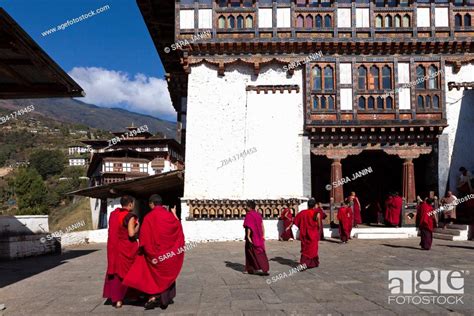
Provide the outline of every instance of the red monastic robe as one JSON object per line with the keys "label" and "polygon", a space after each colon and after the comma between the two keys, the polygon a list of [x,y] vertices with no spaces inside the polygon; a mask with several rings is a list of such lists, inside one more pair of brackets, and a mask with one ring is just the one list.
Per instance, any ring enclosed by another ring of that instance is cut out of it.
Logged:
{"label": "red monastic robe", "polygon": [[403,203],[403,199],[399,196],[390,196],[386,201],[385,219],[387,223],[391,225],[392,226],[400,226],[400,219]]}
{"label": "red monastic robe", "polygon": [[353,209],[354,221],[355,225],[358,225],[362,223],[361,212],[361,205],[359,200],[358,197],[353,197],[352,202],[353,200]]}
{"label": "red monastic robe", "polygon": [[293,217],[292,213],[290,209],[286,208],[287,209],[283,210],[280,216],[280,220],[284,221],[283,222],[283,231],[280,237],[282,241],[287,241],[290,239],[294,239],[293,233],[290,227],[293,223]]}
{"label": "red monastic robe", "polygon": [[352,209],[349,207],[339,207],[337,216],[339,223],[339,231],[340,237],[343,242],[345,242],[349,239],[350,239],[353,222],[353,218]]}
{"label": "red monastic robe", "polygon": [[318,212],[314,209],[300,211],[295,218],[294,223],[299,229],[300,233],[301,247],[301,253],[300,264],[306,264],[307,268],[313,268],[319,266],[319,259],[318,250],[320,237],[320,233],[319,231],[320,227],[318,221],[313,220],[316,213]]}
{"label": "red monastic robe", "polygon": [[424,249],[429,250],[431,247],[433,238],[432,234],[436,221],[435,216],[431,212],[433,211],[433,207],[426,202],[424,201],[418,205],[417,210],[416,218],[416,222],[419,228],[421,237],[420,246]]}
{"label": "red monastic robe", "polygon": [[261,214],[254,210],[249,210],[246,214],[243,226],[251,231],[251,235],[252,243],[248,240],[246,233],[245,240],[245,253],[246,261],[245,270],[249,273],[253,273],[257,270],[261,270],[265,273],[268,273],[269,269],[269,264],[265,249],[265,242],[263,228],[263,219]]}
{"label": "red monastic robe", "polygon": [[109,219],[109,223],[107,247],[107,269],[103,292],[103,297],[108,298],[115,302],[123,300],[127,291],[127,287],[122,282],[133,263],[136,257],[138,250],[138,242],[129,239],[128,230],[128,222],[131,217],[137,217],[126,209],[118,208],[112,212]]}
{"label": "red monastic robe", "polygon": [[151,295],[162,293],[169,289],[174,287],[175,282],[181,270],[184,259],[184,247],[185,241],[181,223],[173,214],[161,206],[157,206],[146,215],[141,226],[139,238],[140,244],[140,251],[144,253],[138,256],[124,280],[124,284]]}

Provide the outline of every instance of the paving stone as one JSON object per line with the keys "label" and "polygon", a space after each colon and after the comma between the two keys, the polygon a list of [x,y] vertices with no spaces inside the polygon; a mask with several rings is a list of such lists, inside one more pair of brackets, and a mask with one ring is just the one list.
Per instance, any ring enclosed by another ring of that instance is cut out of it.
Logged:
{"label": "paving stone", "polygon": [[465,277],[464,304],[446,306],[432,305],[423,306],[388,304],[388,270],[422,270],[430,267],[440,269],[460,269],[474,272],[474,253],[465,247],[472,247],[472,242],[458,241],[435,241],[431,251],[425,252],[417,250],[419,239],[401,240],[354,240],[345,247],[329,242],[320,242],[321,267],[296,273],[267,285],[268,278],[283,272],[288,274],[299,258],[300,245],[296,242],[290,243],[267,241],[268,256],[271,260],[271,273],[269,277],[241,274],[244,262],[243,243],[233,242],[202,244],[186,254],[183,270],[177,282],[177,296],[174,304],[163,310],[144,311],[143,306],[125,304],[121,310],[103,303],[102,292],[106,260],[106,245],[83,245],[59,255],[32,258],[0,263],[0,304],[5,304],[5,310],[0,311],[0,315],[166,315],[319,315],[472,315],[474,310],[474,276],[470,274]]}

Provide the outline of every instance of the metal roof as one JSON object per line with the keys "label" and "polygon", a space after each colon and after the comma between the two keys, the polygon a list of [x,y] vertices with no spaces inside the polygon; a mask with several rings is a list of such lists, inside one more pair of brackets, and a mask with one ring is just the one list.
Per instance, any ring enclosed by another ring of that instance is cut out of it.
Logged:
{"label": "metal roof", "polygon": [[85,95],[83,89],[63,70],[44,52],[41,48],[13,19],[3,8],[0,8],[0,99],[40,98],[61,97],[81,97]]}
{"label": "metal roof", "polygon": [[115,198],[126,194],[138,198],[147,198],[153,194],[163,194],[167,192],[182,192],[184,187],[184,171],[178,170],[165,173],[134,179],[88,188],[67,193],[70,195],[77,195],[100,199],[111,198]]}

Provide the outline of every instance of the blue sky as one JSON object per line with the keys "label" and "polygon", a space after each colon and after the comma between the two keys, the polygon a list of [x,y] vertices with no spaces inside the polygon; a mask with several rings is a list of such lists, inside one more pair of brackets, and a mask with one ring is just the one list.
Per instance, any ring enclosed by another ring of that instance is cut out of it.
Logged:
{"label": "blue sky", "polygon": [[[87,97],[79,100],[105,107],[119,107],[141,113],[149,114],[169,120],[175,120],[175,115],[171,105],[163,76],[164,70],[135,0],[0,0],[0,4],[35,41],[67,72],[86,90]],[[43,36],[41,33],[89,12],[94,11],[107,5],[110,9],[73,24],[62,30]]]}

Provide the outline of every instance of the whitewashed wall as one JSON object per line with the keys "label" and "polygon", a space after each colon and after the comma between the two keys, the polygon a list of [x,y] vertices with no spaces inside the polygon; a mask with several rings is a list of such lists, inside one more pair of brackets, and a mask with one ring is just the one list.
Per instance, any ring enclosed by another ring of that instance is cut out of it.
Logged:
{"label": "whitewashed wall", "polygon": [[447,117],[449,126],[444,129],[443,133],[448,141],[448,152],[440,152],[440,162],[444,159],[448,162],[447,168],[440,167],[439,185],[440,189],[440,194],[443,194],[449,177],[449,186],[451,190],[456,191],[457,179],[459,175],[459,168],[463,166],[472,171],[474,168],[474,137],[472,137],[472,133],[474,125],[474,91],[462,89],[449,91],[446,84],[451,81],[458,82],[474,82],[474,65],[470,64],[464,65],[458,73],[454,74],[451,66],[445,67],[446,89],[446,103]]}
{"label": "whitewashed wall", "polygon": [[92,198],[90,198],[89,201],[90,201],[90,205],[92,221],[92,228],[94,229],[98,229],[99,219],[100,211],[100,207],[101,203],[100,199]]}
{"label": "whitewashed wall", "polygon": [[[218,76],[216,67],[203,64],[193,67],[189,77],[187,123],[186,170],[184,199],[274,199],[294,197],[303,197],[306,193],[304,187],[309,185],[303,183],[303,137],[302,70],[297,68],[293,76],[287,76],[285,72],[279,72],[281,65],[266,66],[262,68],[258,77],[254,77],[252,68],[241,64],[230,66],[226,69],[225,77]],[[269,93],[246,91],[247,85],[291,85],[300,85],[300,92]],[[251,148],[255,148],[256,152],[239,159],[220,168],[222,161]]]}
{"label": "whitewashed wall", "polygon": [[34,233],[44,233],[49,231],[48,215],[21,215],[17,216],[0,216],[0,235],[26,235]]}
{"label": "whitewashed wall", "polygon": [[109,222],[110,214],[117,208],[121,207],[120,200],[120,198],[116,198],[112,199],[110,198],[108,199],[107,200],[107,223]]}

